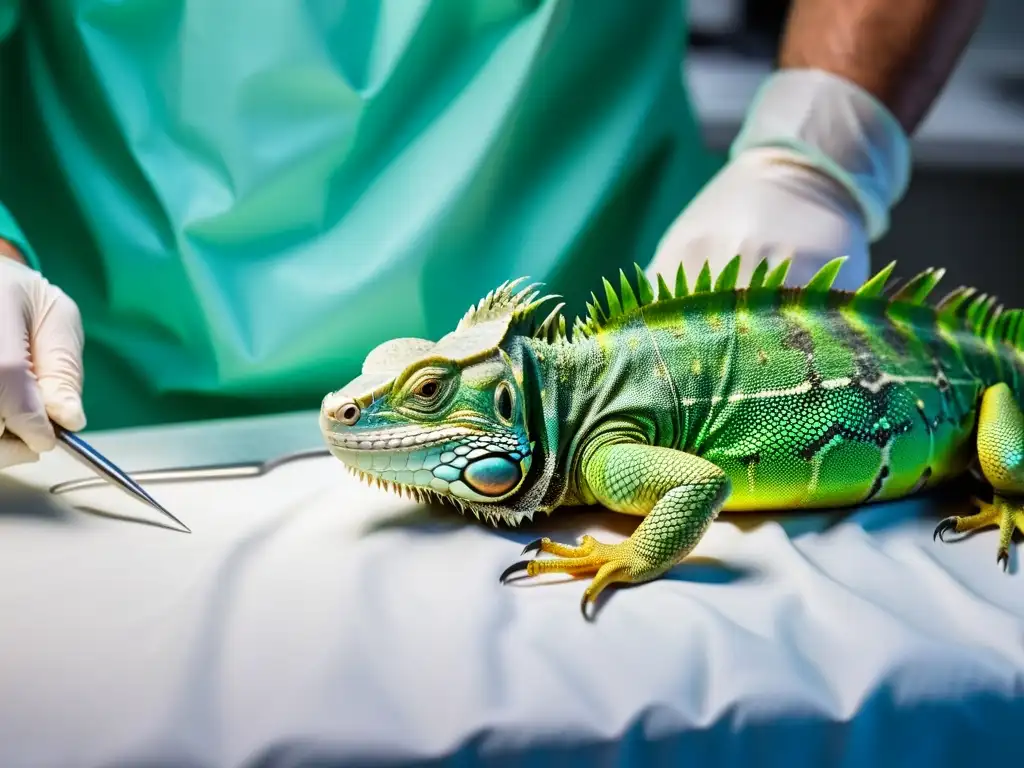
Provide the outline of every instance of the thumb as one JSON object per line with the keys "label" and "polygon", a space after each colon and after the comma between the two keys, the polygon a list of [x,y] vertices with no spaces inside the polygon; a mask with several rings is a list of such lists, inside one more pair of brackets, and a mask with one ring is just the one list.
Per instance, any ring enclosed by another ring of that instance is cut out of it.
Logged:
{"label": "thumb", "polygon": [[86,420],[81,397],[83,381],[82,355],[84,338],[79,310],[75,303],[59,289],[51,287],[51,294],[44,310],[37,318],[30,340],[33,365],[46,412],[51,419],[70,431],[78,431],[85,427]]}

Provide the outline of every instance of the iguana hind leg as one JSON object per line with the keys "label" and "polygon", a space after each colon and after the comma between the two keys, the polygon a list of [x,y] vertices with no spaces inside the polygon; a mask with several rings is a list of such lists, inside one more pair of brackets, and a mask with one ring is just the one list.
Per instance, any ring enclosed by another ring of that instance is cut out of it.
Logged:
{"label": "iguana hind leg", "polygon": [[1010,544],[1015,527],[1024,533],[1024,416],[1010,388],[1005,384],[997,384],[987,389],[983,396],[979,414],[977,444],[979,463],[985,479],[993,487],[994,495],[992,503],[975,500],[980,512],[967,517],[953,516],[940,521],[933,535],[942,538],[945,532],[952,530],[959,533],[975,530],[995,524],[1001,528],[997,560],[1005,570],[1008,564]]}
{"label": "iguana hind leg", "polygon": [[603,544],[586,535],[578,546],[559,544],[544,538],[527,545],[523,554],[532,550],[554,554],[558,559],[525,560],[514,564],[502,574],[502,581],[515,572],[524,571],[530,576],[547,573],[595,574],[582,599],[581,608],[585,617],[587,607],[607,585],[615,582],[638,583],[657,578],[683,559],[693,549],[717,514],[729,492],[729,479],[717,466],[699,457],[671,449],[635,443],[619,443],[597,447],[586,455],[582,463],[584,495],[612,510],[646,516],[630,538],[618,544]]}

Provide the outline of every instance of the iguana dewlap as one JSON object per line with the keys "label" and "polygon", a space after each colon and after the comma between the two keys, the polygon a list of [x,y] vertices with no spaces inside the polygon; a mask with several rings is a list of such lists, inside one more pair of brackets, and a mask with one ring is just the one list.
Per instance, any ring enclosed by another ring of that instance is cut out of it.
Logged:
{"label": "iguana dewlap", "polygon": [[569,336],[560,303],[538,323],[539,307],[551,299],[516,281],[504,284],[471,308],[454,331],[437,342],[398,338],[371,351],[359,377],[324,399],[319,420],[331,452],[356,473],[418,498],[443,498],[487,521],[513,524],[562,506],[592,504],[644,518],[627,541],[609,546],[587,536],[576,546],[540,539],[525,548],[557,556],[517,562],[503,574],[557,572],[594,576],[583,597],[583,610],[607,584],[655,579],[690,553],[720,510],[772,510],[836,507],[905,497],[976,467],[993,491],[992,502],[976,501],[979,513],[940,521],[935,534],[999,525],[998,559],[1005,567],[1014,526],[1024,531],[1024,416],[1021,409],[1024,361],[1024,310],[1005,311],[993,298],[961,286],[932,307],[924,303],[944,271],[927,269],[897,291],[882,295],[892,263],[853,293],[830,289],[844,259],[832,260],[802,288],[783,287],[788,261],[770,271],[762,261],[745,289],[734,286],[740,263],[736,256],[713,281],[707,264],[691,288],[681,267],[673,290],[659,277],[657,297],[639,266],[635,288],[622,273],[618,292],[605,280],[606,310],[594,296],[587,319],[576,319]]}

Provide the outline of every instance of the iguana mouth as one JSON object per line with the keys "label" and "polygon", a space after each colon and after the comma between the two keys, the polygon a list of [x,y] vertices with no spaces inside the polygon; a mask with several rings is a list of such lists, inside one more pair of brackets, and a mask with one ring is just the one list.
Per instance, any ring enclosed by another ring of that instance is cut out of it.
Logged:
{"label": "iguana mouth", "polygon": [[409,452],[437,446],[462,437],[483,434],[482,430],[459,426],[449,426],[433,429],[425,429],[421,426],[407,426],[374,430],[335,431],[329,428],[322,430],[324,438],[330,447],[355,452],[385,452],[394,453]]}

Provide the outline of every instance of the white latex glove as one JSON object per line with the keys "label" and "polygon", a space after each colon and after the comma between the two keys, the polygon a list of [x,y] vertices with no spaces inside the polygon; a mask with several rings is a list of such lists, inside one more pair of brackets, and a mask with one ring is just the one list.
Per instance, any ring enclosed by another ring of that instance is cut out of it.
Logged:
{"label": "white latex glove", "polygon": [[78,308],[68,296],[34,270],[0,255],[0,469],[16,464],[31,462],[56,445],[50,419],[71,431],[81,430],[86,424],[81,398],[83,376],[82,355],[84,337]]}
{"label": "white latex glove", "polygon": [[869,245],[887,232],[889,211],[905,190],[911,170],[908,137],[891,113],[871,95],[843,78],[818,70],[784,70],[774,73],[761,88],[730,151],[730,160],[708,183],[666,232],[646,273],[653,279],[660,271],[670,286],[680,261],[691,281],[706,261],[710,261],[713,277],[737,253],[742,255],[739,285],[745,285],[760,259],[767,257],[771,266],[788,257],[794,257],[785,283],[792,286],[804,283],[826,262],[838,256],[848,256],[834,285],[845,290],[857,287],[870,275]]}

